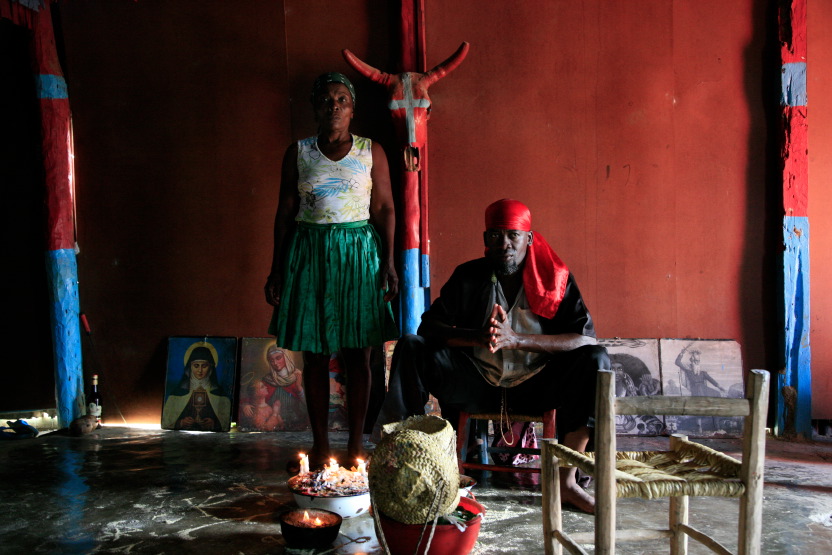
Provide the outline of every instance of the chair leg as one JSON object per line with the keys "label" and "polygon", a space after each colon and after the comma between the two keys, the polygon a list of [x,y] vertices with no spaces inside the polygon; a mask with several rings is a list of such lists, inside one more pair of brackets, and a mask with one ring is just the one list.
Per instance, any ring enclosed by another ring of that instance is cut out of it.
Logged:
{"label": "chair leg", "polygon": [[613,378],[613,372],[599,372],[596,399],[596,420],[595,437],[596,461],[595,548],[595,555],[615,555],[616,524],[616,480],[615,476],[616,442],[613,404],[615,399]]}
{"label": "chair leg", "polygon": [[670,551],[671,555],[686,555],[688,551],[688,536],[679,530],[679,525],[688,525],[689,496],[680,496],[678,497],[670,497],[669,527],[673,534],[670,541]]}
{"label": "chair leg", "polygon": [[553,439],[543,439],[541,443],[541,477],[544,547],[545,555],[562,555],[562,547],[560,543],[554,536],[554,532],[562,532],[562,517],[559,476],[559,460],[552,451],[550,445],[557,442]]}
{"label": "chair leg", "polygon": [[543,438],[556,438],[556,409],[552,409],[545,412],[543,416]]}
{"label": "chair leg", "polygon": [[492,464],[489,455],[488,429],[489,423],[487,420],[476,420],[472,425],[475,429],[475,435],[480,451],[480,459],[482,464]]}
{"label": "chair leg", "polygon": [[753,369],[749,376],[748,391],[747,396],[753,400],[751,414],[745,418],[743,445],[743,451],[749,456],[743,456],[741,478],[746,486],[745,494],[740,501],[738,551],[741,555],[757,554],[761,552],[762,514],[765,449],[766,434],[765,429],[769,383],[768,373]]}
{"label": "chair leg", "polygon": [[748,488],[745,494],[740,500],[740,518],[738,536],[739,549],[738,550],[739,555],[752,555],[761,553],[761,543],[760,532],[762,520],[762,486],[754,488]]}

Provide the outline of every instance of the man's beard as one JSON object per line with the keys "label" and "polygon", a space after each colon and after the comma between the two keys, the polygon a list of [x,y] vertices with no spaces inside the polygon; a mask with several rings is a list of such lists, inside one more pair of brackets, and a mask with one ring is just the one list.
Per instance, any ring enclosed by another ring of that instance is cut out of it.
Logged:
{"label": "man's beard", "polygon": [[495,271],[498,275],[505,276],[510,276],[515,274],[519,270],[519,266],[516,262],[513,261],[509,262],[496,262],[495,265],[496,266]]}

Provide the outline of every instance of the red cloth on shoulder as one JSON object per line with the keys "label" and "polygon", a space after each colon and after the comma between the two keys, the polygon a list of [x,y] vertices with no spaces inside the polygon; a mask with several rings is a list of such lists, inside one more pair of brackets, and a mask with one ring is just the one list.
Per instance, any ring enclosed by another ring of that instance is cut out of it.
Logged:
{"label": "red cloth on shoulder", "polygon": [[[533,312],[541,317],[553,318],[564,296],[569,276],[569,269],[549,245],[540,233],[534,232],[532,243],[529,247],[526,254],[523,278],[526,297]],[[485,215],[486,229],[509,229],[525,231],[531,231],[531,211],[521,202],[510,199],[501,199],[488,206]]]}

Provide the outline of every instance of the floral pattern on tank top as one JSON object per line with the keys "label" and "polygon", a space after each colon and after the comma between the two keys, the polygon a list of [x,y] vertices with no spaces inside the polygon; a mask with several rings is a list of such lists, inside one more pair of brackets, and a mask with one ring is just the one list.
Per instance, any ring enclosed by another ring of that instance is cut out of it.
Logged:
{"label": "floral pattern on tank top", "polygon": [[298,142],[298,188],[300,199],[300,206],[296,221],[320,224],[355,222],[369,219],[372,184],[371,174],[372,164],[372,143],[370,139],[352,135],[352,147],[344,158],[338,161],[329,160],[317,147],[317,137],[309,137]]}

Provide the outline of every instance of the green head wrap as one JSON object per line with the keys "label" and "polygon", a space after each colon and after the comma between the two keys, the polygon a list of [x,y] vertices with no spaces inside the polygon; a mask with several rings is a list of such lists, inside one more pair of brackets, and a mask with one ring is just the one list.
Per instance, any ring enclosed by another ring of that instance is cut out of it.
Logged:
{"label": "green head wrap", "polygon": [[342,73],[334,72],[329,72],[321,75],[316,79],[313,85],[311,99],[314,104],[315,99],[321,90],[325,89],[327,84],[332,83],[340,83],[347,87],[351,95],[354,105],[356,101],[356,96],[354,87],[350,80]]}

